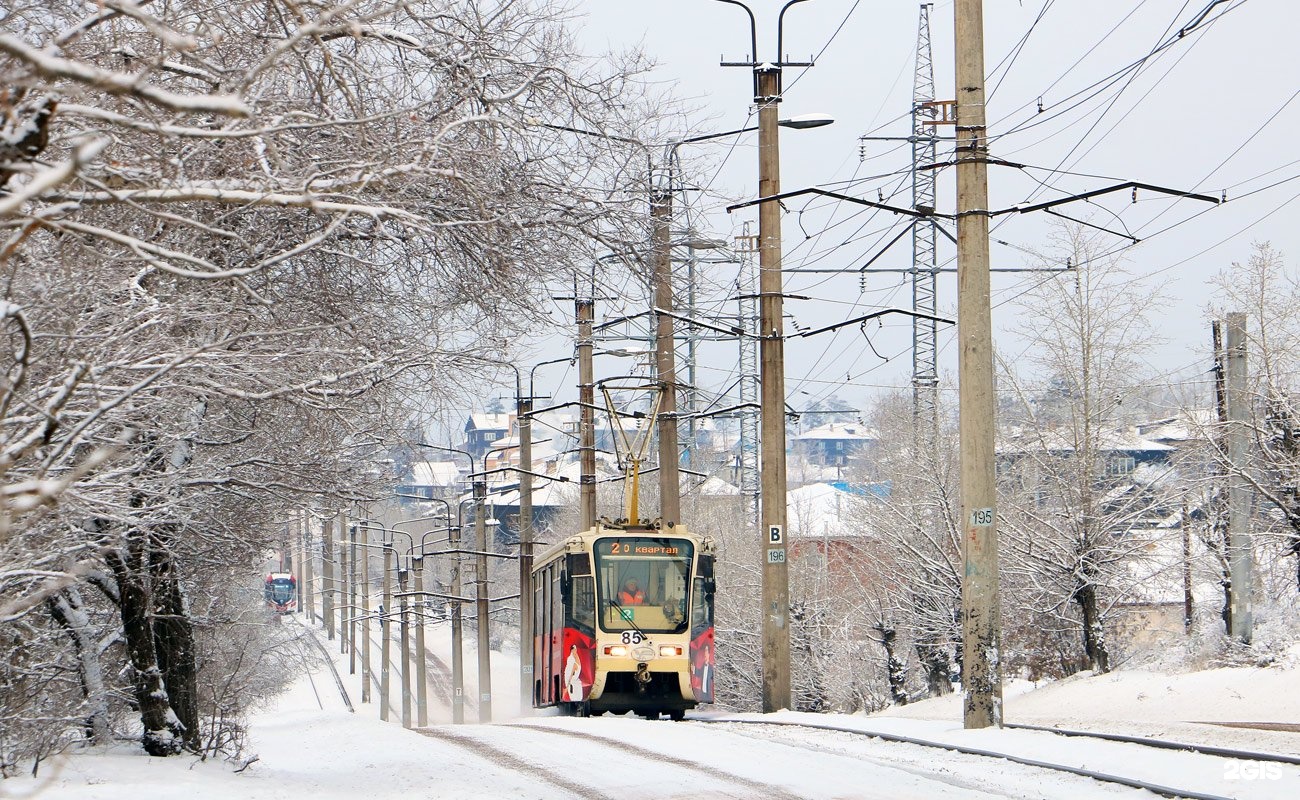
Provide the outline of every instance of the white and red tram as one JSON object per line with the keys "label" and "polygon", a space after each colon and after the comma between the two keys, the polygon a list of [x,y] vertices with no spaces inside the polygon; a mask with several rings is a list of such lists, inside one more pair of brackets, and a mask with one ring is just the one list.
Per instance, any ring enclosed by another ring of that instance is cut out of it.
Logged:
{"label": "white and red tram", "polygon": [[714,543],[679,526],[601,522],[594,528],[560,542],[538,555],[532,573],[534,624],[534,706],[557,706],[577,715],[632,712],[654,719],[661,713],[680,720],[687,710],[713,700],[714,640]]}

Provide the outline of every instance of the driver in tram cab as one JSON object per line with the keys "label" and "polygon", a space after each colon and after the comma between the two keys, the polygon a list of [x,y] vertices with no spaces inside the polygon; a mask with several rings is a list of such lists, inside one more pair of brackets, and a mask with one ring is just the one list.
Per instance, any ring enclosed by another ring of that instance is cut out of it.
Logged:
{"label": "driver in tram cab", "polygon": [[623,588],[619,593],[619,604],[623,606],[634,605],[642,605],[646,602],[644,593],[639,587],[636,578],[629,578],[625,583]]}

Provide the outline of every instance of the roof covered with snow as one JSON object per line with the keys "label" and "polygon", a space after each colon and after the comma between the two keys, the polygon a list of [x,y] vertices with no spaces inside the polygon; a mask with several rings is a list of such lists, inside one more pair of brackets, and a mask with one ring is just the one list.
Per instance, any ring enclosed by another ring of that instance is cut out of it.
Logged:
{"label": "roof covered with snow", "polygon": [[793,441],[836,440],[873,441],[879,438],[876,430],[859,423],[836,423],[832,422],[817,427],[792,438]]}

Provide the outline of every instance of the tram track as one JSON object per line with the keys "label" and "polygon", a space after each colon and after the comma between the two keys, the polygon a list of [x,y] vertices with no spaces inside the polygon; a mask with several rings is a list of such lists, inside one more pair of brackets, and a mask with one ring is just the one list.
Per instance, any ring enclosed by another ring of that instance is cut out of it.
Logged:
{"label": "tram track", "polygon": [[[321,655],[321,659],[330,671],[337,689],[345,706],[350,713],[356,712],[346,688],[329,651],[320,641],[316,635],[314,629],[309,625],[299,623],[299,627],[303,632],[303,637],[310,641]],[[304,657],[304,666],[307,667],[306,661]],[[316,687],[312,679],[313,689]],[[308,673],[310,678],[310,670],[308,666]]]}
{"label": "tram track", "polygon": [[453,731],[443,726],[414,729],[417,733],[461,748],[505,770],[523,775],[528,775],[586,800],[625,800],[617,796],[603,793],[587,784],[568,779],[551,770],[528,761],[505,749],[475,738],[467,733]]}
{"label": "tram track", "polygon": [[1130,735],[1091,731],[1083,731],[1044,726],[1024,724],[1006,723],[1003,727],[1008,729],[1047,732],[1066,737],[1077,737],[1141,745],[1154,748],[1196,753],[1246,761],[1273,762],[1300,766],[1300,757],[1281,754],[1241,750],[1230,748],[1171,741]]}
{"label": "tram track", "polygon": [[[1101,782],[1146,790],[1165,797],[1192,800],[1235,800],[1232,797],[1163,785],[1141,779],[1025,757],[1014,754],[890,733],[836,725],[817,725],[803,722],[724,718],[689,718],[692,722],[793,728],[830,731],[897,743],[944,750],[968,755],[1002,760],[1024,766],[1071,774]],[[1142,741],[1140,737],[1122,737],[1110,734],[1092,734],[1080,731],[1070,731],[1072,735],[1110,741],[1246,760],[1261,760],[1260,756],[1267,756],[1267,760],[1291,763],[1291,757],[1234,750],[1227,748],[1202,748],[1198,746],[1152,739]],[[1032,730],[1041,730],[1067,735],[1056,729],[1022,726]]]}
{"label": "tram track", "polygon": [[618,752],[621,757],[633,756],[660,766],[667,764],[736,786],[742,792],[737,798],[761,797],[765,800],[803,800],[803,795],[793,794],[787,788],[771,783],[759,781],[719,769],[716,765],[710,765],[659,751],[654,751],[604,736],[570,729],[529,723],[506,723],[502,726],[552,734],[607,747]]}

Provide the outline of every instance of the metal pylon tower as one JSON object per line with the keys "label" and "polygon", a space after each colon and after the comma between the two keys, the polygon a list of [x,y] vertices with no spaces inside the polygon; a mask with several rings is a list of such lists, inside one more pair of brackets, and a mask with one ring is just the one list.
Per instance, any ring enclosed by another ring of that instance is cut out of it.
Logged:
{"label": "metal pylon tower", "polygon": [[738,486],[745,503],[747,525],[751,523],[757,528],[760,487],[759,462],[759,347],[758,281],[756,263],[758,237],[751,234],[746,222],[743,235],[736,237],[735,251],[741,257],[738,284],[739,308],[739,327],[748,335],[738,336],[739,356],[739,397],[742,408],[740,415],[739,466]]}
{"label": "metal pylon tower", "polygon": [[[930,20],[931,3],[922,3],[920,7],[912,114],[912,208],[928,216],[916,220],[912,226],[913,266],[913,311],[936,315],[936,221],[933,215],[936,203],[935,182],[936,140],[934,121],[936,117],[934,74],[931,47]],[[937,426],[937,323],[933,320],[913,317],[913,378],[915,433],[918,446],[930,449]]]}

